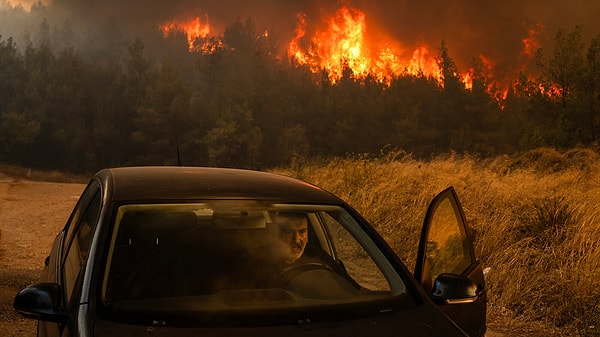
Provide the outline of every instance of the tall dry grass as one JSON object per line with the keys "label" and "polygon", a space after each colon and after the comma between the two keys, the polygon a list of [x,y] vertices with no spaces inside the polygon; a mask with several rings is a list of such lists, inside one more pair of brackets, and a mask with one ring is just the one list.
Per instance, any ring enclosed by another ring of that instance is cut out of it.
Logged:
{"label": "tall dry grass", "polygon": [[482,160],[466,155],[440,156],[427,161],[416,160],[404,153],[394,152],[375,158],[364,156],[334,159],[326,162],[295,164],[278,171],[316,184],[342,197],[366,217],[392,246],[409,267],[414,267],[419,234],[427,205],[436,193],[449,186],[454,186],[458,193],[473,232],[476,251],[485,268],[489,268],[486,278],[489,291],[489,320],[508,325],[521,323],[542,325],[557,335],[600,336],[600,157],[593,150],[577,149],[562,153],[553,149],[543,148],[514,157],[501,157],[491,160]]}

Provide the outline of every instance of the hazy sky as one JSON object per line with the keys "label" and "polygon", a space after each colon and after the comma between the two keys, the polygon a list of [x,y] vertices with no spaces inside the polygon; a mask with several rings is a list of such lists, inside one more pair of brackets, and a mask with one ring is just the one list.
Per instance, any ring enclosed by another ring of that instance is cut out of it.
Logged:
{"label": "hazy sky", "polygon": [[[591,38],[600,34],[600,0],[492,0],[488,1],[474,0],[353,0],[258,0],[252,1],[234,0],[53,0],[53,6],[93,25],[96,19],[104,20],[109,16],[127,27],[141,29],[176,19],[208,14],[212,26],[218,30],[227,27],[237,18],[252,17],[258,29],[268,29],[283,38],[292,35],[298,12],[305,12],[309,23],[317,24],[325,17],[329,16],[344,4],[360,9],[366,14],[367,26],[371,32],[378,32],[410,48],[423,43],[436,50],[444,39],[451,55],[459,65],[464,66],[480,55],[492,60],[497,68],[514,69],[520,61],[524,47],[523,42],[533,28],[536,32],[535,38],[542,43],[541,47],[548,47],[560,27],[571,31],[577,24],[584,25],[584,42],[588,43]],[[25,7],[34,0],[8,0],[13,4],[17,2],[23,3]]]}

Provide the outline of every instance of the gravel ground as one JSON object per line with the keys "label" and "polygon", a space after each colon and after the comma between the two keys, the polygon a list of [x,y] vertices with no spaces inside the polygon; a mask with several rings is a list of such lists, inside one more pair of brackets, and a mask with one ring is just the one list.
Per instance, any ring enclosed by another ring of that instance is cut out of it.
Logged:
{"label": "gravel ground", "polygon": [[24,319],[13,310],[12,303],[15,294],[22,288],[37,281],[41,271],[45,257],[49,254],[50,247],[55,236],[64,225],[84,186],[79,184],[57,184],[14,180],[0,173],[0,337],[28,337],[35,336],[36,324],[33,320]]}

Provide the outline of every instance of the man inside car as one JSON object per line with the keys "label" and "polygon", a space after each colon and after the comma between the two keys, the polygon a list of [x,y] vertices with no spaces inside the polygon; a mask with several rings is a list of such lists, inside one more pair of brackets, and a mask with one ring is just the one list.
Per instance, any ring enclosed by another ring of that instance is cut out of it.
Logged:
{"label": "man inside car", "polygon": [[296,213],[288,212],[286,213],[279,213],[277,216],[277,223],[278,237],[279,241],[275,241],[278,243],[275,247],[275,253],[278,259],[279,259],[286,264],[292,264],[302,257],[308,242],[308,219],[304,213]]}

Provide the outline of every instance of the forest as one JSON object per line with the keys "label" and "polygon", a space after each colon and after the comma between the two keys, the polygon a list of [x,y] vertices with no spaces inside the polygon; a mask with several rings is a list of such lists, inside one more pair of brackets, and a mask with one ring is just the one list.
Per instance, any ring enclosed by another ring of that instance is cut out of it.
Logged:
{"label": "forest", "polygon": [[347,67],[340,79],[332,79],[326,71],[316,72],[281,55],[274,38],[257,30],[251,18],[231,22],[222,35],[202,38],[195,41],[201,48],[190,51],[185,33],[176,31],[164,36],[157,30],[154,38],[126,37],[107,27],[104,34],[90,37],[85,49],[62,43],[75,35],[68,23],[58,29],[43,21],[25,45],[18,45],[12,36],[0,36],[0,149],[0,162],[42,169],[54,169],[75,173],[89,173],[103,167],[130,165],[184,165],[234,167],[263,169],[314,158],[338,157],[353,154],[377,156],[386,151],[401,150],[423,159],[448,152],[463,153],[484,157],[518,153],[540,147],[566,149],[578,146],[595,147],[600,133],[600,36],[584,42],[582,25],[556,31],[553,49],[538,49],[536,55],[537,75],[519,73],[505,94],[495,87],[490,74],[474,59],[471,85],[466,88],[452,56],[452,47],[441,40],[436,57],[441,77],[405,73],[382,81],[374,76],[357,76]]}

